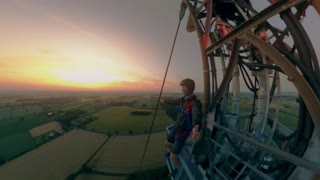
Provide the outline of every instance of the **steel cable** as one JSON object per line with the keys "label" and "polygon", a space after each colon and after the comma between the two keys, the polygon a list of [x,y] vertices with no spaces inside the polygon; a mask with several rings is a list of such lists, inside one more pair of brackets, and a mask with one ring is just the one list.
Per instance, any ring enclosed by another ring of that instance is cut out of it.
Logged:
{"label": "steel cable", "polygon": [[170,54],[166,69],[163,80],[160,92],[158,98],[156,107],[152,121],[148,135],[147,139],[142,156],[141,161],[140,159],[139,169],[141,169],[142,163],[144,159],[148,145],[152,131],[156,116],[159,106],[160,101],[162,94],[164,86],[168,72],[169,67],[171,62],[172,56],[176,41],[180,26],[182,18],[183,18],[185,12],[186,6],[186,5],[182,3],[181,6],[181,8],[179,16],[179,20],[178,25],[176,30],[174,39]]}

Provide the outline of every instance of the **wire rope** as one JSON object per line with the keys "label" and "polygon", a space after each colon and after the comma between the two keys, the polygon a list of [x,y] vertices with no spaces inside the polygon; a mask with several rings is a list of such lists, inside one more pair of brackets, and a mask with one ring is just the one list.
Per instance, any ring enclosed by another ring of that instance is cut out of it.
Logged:
{"label": "wire rope", "polygon": [[148,135],[147,139],[142,156],[140,161],[139,168],[140,169],[141,169],[143,160],[144,160],[146,152],[150,139],[150,138],[155,120],[158,109],[164,86],[168,72],[172,57],[173,52],[178,34],[182,18],[183,18],[186,9],[186,5],[182,3],[181,4],[181,8],[179,18],[179,20],[175,34],[175,35],[169,58],[164,76],[162,83],[162,84],[158,98],[157,103],[152,121]]}

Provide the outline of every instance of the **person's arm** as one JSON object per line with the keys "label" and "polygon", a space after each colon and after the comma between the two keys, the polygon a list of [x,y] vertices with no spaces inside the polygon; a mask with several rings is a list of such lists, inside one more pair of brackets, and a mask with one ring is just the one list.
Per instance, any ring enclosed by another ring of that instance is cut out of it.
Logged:
{"label": "person's arm", "polygon": [[181,98],[178,98],[174,99],[160,99],[160,103],[163,104],[164,104],[179,105],[180,104]]}

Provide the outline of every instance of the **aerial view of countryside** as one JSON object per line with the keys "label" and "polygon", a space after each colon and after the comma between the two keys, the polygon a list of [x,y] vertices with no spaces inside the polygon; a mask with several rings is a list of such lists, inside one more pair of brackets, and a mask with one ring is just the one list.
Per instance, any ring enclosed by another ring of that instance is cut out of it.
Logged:
{"label": "aerial view of countryside", "polygon": [[320,35],[320,0],[156,0],[0,0],[0,180],[279,180],[320,180]]}

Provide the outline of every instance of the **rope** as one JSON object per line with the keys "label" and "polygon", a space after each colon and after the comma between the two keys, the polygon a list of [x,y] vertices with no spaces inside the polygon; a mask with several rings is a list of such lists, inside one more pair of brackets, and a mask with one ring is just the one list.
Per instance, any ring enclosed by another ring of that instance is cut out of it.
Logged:
{"label": "rope", "polygon": [[179,15],[179,20],[175,35],[171,51],[167,65],[163,80],[160,92],[158,98],[156,107],[155,111],[150,128],[148,135],[148,136],[144,149],[142,157],[140,161],[139,169],[141,169],[142,163],[144,159],[148,145],[152,131],[156,116],[159,106],[160,101],[162,94],[164,86],[168,72],[169,67],[171,62],[172,56],[176,41],[180,26],[181,22],[182,19],[186,10],[186,5],[183,3],[181,3],[181,7]]}
{"label": "rope", "polygon": [[91,171],[91,167],[90,169],[87,165],[100,150],[108,141],[110,138],[109,136],[98,148],[91,156],[81,167],[79,170],[74,173],[73,173],[66,177],[66,180],[75,180],[77,176],[84,172],[89,171]]}

